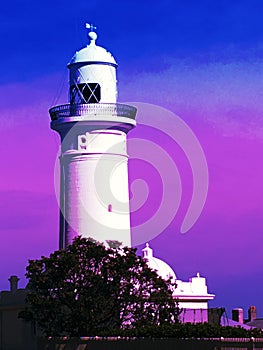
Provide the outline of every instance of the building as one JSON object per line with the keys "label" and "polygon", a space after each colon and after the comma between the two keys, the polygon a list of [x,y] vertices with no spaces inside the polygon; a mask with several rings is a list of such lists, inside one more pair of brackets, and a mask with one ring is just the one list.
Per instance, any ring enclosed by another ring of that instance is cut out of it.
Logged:
{"label": "building", "polygon": [[145,249],[142,249],[143,257],[147,263],[147,265],[158,273],[163,279],[167,279],[171,278],[171,282],[175,283],[176,287],[173,292],[173,296],[178,303],[179,308],[182,310],[180,318],[182,322],[190,322],[194,323],[201,322],[208,322],[208,301],[214,299],[215,295],[208,293],[206,282],[206,278],[200,276],[200,273],[193,277],[187,282],[182,281],[177,278],[175,273],[171,267],[164,261],[158,258],[154,257],[152,250],[147,242]]}
{"label": "building", "polygon": [[0,350],[8,350],[27,349],[32,350],[37,349],[36,344],[36,331],[31,323],[28,323],[17,317],[20,311],[24,310],[27,290],[18,288],[19,277],[15,276],[11,276],[9,279],[10,285],[10,291],[1,291],[0,294]]}
{"label": "building", "polygon": [[257,314],[256,307],[254,306],[250,306],[248,310],[248,318],[244,318],[244,312],[243,308],[234,308],[232,311],[232,319],[225,319],[224,316],[221,320],[221,325],[223,325],[238,326],[246,329],[257,328],[263,330],[263,318],[257,318]]}
{"label": "building", "polygon": [[60,249],[71,243],[74,237],[80,234],[84,237],[90,237],[106,244],[108,240],[117,240],[127,246],[131,246],[130,218],[128,176],[128,159],[126,143],[126,135],[135,125],[136,108],[128,105],[117,103],[117,84],[116,73],[117,63],[111,54],[105,49],[96,44],[97,36],[92,25],[88,25],[90,43],[75,54],[68,65],[69,71],[69,104],[57,106],[50,108],[51,128],[59,133],[61,140],[60,169]]}

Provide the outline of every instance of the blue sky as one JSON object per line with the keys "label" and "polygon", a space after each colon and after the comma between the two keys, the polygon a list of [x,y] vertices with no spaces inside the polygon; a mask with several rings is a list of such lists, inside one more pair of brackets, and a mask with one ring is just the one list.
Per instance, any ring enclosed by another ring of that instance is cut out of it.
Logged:
{"label": "blue sky", "polygon": [[25,1],[3,2],[1,10],[1,44],[2,48],[1,63],[13,67],[3,71],[2,77],[6,83],[12,79],[23,81],[56,72],[61,69],[61,64],[73,53],[74,49],[80,47],[86,43],[86,38],[83,26],[86,21],[92,21],[97,25],[100,39],[109,44],[112,50],[124,67],[133,64],[135,69],[140,69],[140,64],[150,59],[150,66],[153,71],[157,68],[160,62],[158,56],[162,58],[167,55],[180,58],[187,58],[194,61],[229,60],[237,57],[260,56],[262,37],[262,25],[261,16],[263,5],[261,1],[191,1],[186,1],[89,1],[81,1],[77,3],[66,1],[47,1],[43,2]]}

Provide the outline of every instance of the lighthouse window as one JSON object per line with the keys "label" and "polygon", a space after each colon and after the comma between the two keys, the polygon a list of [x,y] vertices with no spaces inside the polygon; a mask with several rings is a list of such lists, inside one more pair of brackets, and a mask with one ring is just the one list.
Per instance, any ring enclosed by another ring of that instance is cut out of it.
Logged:
{"label": "lighthouse window", "polygon": [[101,98],[101,89],[99,84],[97,83],[85,83],[81,84],[77,84],[73,86],[71,86],[70,93],[70,100],[71,104],[86,103],[99,103],[99,102]]}

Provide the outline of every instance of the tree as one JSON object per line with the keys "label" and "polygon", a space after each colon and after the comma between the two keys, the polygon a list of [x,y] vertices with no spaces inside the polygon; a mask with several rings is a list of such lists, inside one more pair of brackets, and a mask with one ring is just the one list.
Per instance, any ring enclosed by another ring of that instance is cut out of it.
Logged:
{"label": "tree", "polygon": [[179,310],[175,301],[172,296],[172,286],[170,281],[165,281],[149,268],[146,263],[141,257],[136,255],[136,249],[125,247],[121,249],[115,241],[107,248],[98,242],[80,237],[76,237],[71,245],[64,250],[55,251],[48,257],[43,257],[39,260],[29,260],[26,276],[29,280],[27,298],[28,308],[20,314],[21,318],[36,322],[39,328],[48,336],[80,336],[95,335],[99,332],[109,332],[113,330],[146,326],[178,323]]}

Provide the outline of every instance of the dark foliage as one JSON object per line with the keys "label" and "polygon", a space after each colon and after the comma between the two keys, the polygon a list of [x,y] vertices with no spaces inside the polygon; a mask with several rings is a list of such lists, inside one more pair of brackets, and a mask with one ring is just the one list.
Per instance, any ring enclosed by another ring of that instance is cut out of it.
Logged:
{"label": "dark foliage", "polygon": [[135,337],[142,338],[140,337],[155,338],[170,338],[191,339],[222,338],[252,338],[250,337],[258,338],[263,337],[263,333],[261,330],[257,329],[246,330],[246,329],[240,327],[220,326],[213,325],[206,323],[199,323],[195,324],[187,323],[184,324],[180,323],[175,324],[163,324],[158,326],[152,325],[146,325],[139,328],[128,329],[118,330],[119,329],[114,330],[110,333],[104,332],[98,333],[99,336],[108,336]]}
{"label": "dark foliage", "polygon": [[154,271],[148,268],[145,262],[141,257],[136,255],[136,250],[128,247],[120,248],[116,242],[109,244],[110,249],[93,240],[77,237],[69,247],[64,250],[56,251],[48,257],[43,257],[39,260],[30,260],[27,269],[26,277],[29,279],[27,300],[28,308],[20,314],[20,317],[28,321],[33,321],[48,336],[80,336],[95,335],[102,332],[110,334],[112,330],[130,329],[178,323],[179,310],[172,296],[172,285],[159,277]]}

